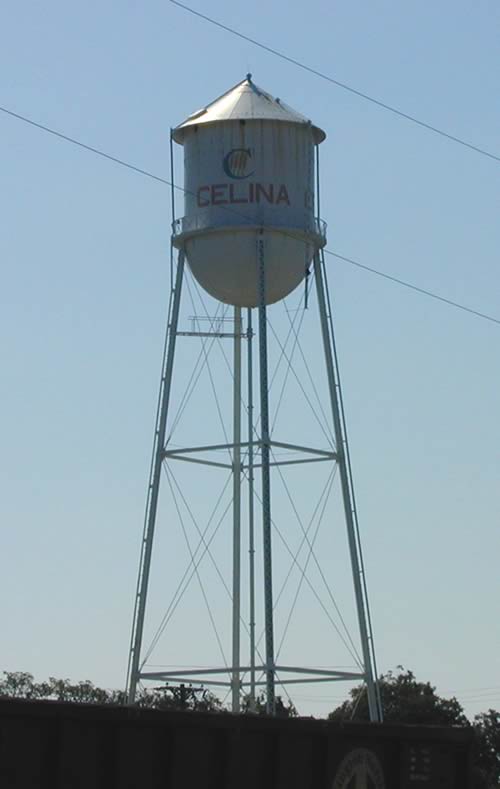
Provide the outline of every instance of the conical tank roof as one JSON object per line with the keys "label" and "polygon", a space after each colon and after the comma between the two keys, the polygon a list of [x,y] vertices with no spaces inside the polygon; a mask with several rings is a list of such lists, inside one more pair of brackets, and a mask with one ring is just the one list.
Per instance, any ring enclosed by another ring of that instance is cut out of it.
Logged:
{"label": "conical tank roof", "polygon": [[[299,124],[310,124],[308,119],[281,101],[260,88],[252,80],[250,73],[246,78],[202,109],[192,114],[182,123],[173,130],[173,139],[182,145],[184,138],[185,130],[192,126],[213,123],[230,120],[268,120]],[[320,143],[325,139],[326,135],[324,131],[311,123],[315,143]]]}

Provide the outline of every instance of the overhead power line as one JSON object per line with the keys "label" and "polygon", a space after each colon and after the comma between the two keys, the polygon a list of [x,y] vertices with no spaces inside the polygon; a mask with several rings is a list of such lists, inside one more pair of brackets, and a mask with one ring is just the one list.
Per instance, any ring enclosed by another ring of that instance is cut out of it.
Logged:
{"label": "overhead power line", "polygon": [[[166,179],[97,148],[86,144],[79,140],[13,111],[0,105],[0,111],[31,126],[50,134],[57,138],[65,141],[94,154],[139,174],[176,189],[184,193],[188,193],[188,191]],[[401,286],[412,290],[433,299],[490,322],[500,325],[500,318],[479,311],[465,305],[374,268],[353,259],[325,249],[325,254],[329,255]],[[239,214],[236,210],[229,207],[222,206],[223,209]]]}
{"label": "overhead power line", "polygon": [[287,62],[375,105],[440,136],[485,156],[500,163],[500,156],[493,153],[481,147],[468,142],[461,138],[422,120],[332,77],[312,67],[297,59],[210,17],[177,0],[169,0],[170,3],[203,20]]}
{"label": "overhead power line", "polygon": [[325,253],[333,256],[354,266],[374,274],[395,283],[410,289],[416,292],[457,308],[463,310],[480,318],[500,324],[500,320],[485,313],[475,310],[460,303],[440,295],[398,278],[385,272],[382,272],[353,259],[325,249]]}
{"label": "overhead power line", "polygon": [[88,145],[76,139],[56,130],[17,113],[0,105],[0,111],[32,126],[86,150],[145,176],[172,187],[171,182],[150,172],[145,170],[94,147]]}

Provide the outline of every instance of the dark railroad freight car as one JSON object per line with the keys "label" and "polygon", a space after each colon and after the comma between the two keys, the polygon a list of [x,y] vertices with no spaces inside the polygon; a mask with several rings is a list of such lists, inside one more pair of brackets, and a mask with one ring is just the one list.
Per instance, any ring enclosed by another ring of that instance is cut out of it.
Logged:
{"label": "dark railroad freight car", "polygon": [[452,728],[351,724],[340,725],[311,719],[280,720],[227,714],[167,713],[128,708],[9,700],[0,700],[0,789],[202,789],[469,789],[472,733],[469,729]]}

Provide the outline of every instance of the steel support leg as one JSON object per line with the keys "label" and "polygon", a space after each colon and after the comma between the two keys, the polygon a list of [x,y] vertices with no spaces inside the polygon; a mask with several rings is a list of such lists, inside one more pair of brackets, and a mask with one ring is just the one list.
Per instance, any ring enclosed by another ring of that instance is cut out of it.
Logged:
{"label": "steel support leg", "polygon": [[337,455],[346,523],[361,643],[365,677],[367,687],[370,721],[381,721],[381,712],[378,702],[373,667],[373,661],[369,635],[367,601],[363,592],[362,565],[358,548],[356,514],[350,472],[347,460],[347,440],[342,421],[338,372],[336,368],[333,347],[334,338],[331,336],[328,315],[323,274],[320,258],[318,252],[314,259],[314,268],[322,335],[336,444]]}
{"label": "steel support leg", "polygon": [[132,631],[127,682],[127,702],[132,705],[135,701],[137,685],[139,678],[141,649],[153,543],[156,520],[161,473],[174,360],[184,267],[184,251],[179,251],[171,314],[168,330],[167,349],[160,389],[160,404],[154,441],[153,458],[147,501],[144,532],[141,549],[141,556]]}
{"label": "steel support leg", "polygon": [[233,441],[234,445],[233,454],[233,586],[232,619],[232,713],[240,713],[240,614],[241,585],[241,442],[241,307],[234,307],[234,367],[233,390]]}
{"label": "steel support leg", "polygon": [[263,545],[264,580],[265,632],[266,660],[266,712],[271,715],[275,715],[275,681],[272,572],[271,530],[270,468],[269,402],[268,395],[267,333],[265,277],[264,242],[262,236],[257,240],[258,254],[259,286],[259,335],[260,381],[261,435],[262,489]]}

